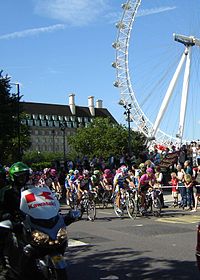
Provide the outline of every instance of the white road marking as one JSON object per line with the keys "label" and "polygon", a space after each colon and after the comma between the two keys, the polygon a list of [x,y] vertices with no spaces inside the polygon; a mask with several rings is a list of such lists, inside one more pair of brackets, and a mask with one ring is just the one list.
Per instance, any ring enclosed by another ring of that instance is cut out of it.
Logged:
{"label": "white road marking", "polygon": [[102,280],[115,280],[119,279],[119,277],[114,275],[108,275],[110,276],[99,278]]}
{"label": "white road marking", "polygon": [[69,239],[68,242],[68,247],[72,247],[85,246],[89,245],[90,244],[86,243],[76,240],[72,239]]}
{"label": "white road marking", "polygon": [[101,214],[105,214],[110,215],[114,213],[112,212],[103,212],[99,211],[97,212]]}

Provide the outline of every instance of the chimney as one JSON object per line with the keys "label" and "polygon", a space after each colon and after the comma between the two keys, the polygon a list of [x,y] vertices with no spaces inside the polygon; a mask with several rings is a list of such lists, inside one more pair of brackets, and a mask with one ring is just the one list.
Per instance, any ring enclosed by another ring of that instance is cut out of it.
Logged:
{"label": "chimney", "polygon": [[99,109],[103,108],[103,101],[101,100],[96,100],[96,108],[101,108]]}
{"label": "chimney", "polygon": [[73,93],[69,95],[69,104],[72,115],[75,115],[76,111],[75,108],[76,110],[75,105],[75,93],[74,95]]}
{"label": "chimney", "polygon": [[90,112],[92,116],[95,116],[94,101],[94,96],[89,96],[88,99],[88,105]]}

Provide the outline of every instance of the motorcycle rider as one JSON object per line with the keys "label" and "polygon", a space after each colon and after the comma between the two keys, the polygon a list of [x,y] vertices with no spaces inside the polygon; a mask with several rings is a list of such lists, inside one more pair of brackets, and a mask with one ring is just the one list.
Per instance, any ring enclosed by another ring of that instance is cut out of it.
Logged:
{"label": "motorcycle rider", "polygon": [[[29,178],[29,167],[25,164],[22,162],[17,162],[12,165],[9,170],[9,176],[10,182],[6,184],[6,179],[4,175],[4,181],[0,183],[3,184],[3,188],[1,188],[0,193],[0,206],[1,220],[6,220],[8,219],[12,221],[13,225],[13,230],[16,234],[20,231],[21,227],[19,222],[21,213],[20,212],[21,189],[25,186]],[[1,228],[1,241],[5,244],[8,236],[9,234],[8,230],[6,229]],[[4,247],[2,247],[2,255],[3,257],[3,251]]]}
{"label": "motorcycle rider", "polygon": [[[20,206],[21,198],[22,197],[21,192],[31,187],[27,183],[29,179],[29,174],[30,170],[28,166],[22,162],[16,162],[10,167],[9,171],[9,175],[11,183],[7,186],[5,186],[5,190],[1,196],[2,198],[1,208],[2,212],[2,220],[10,220],[13,226],[12,233],[11,233],[10,229],[5,229],[1,227],[0,230],[4,231],[6,232],[4,241],[10,243],[8,244],[12,246],[6,246],[5,250],[11,260],[14,264],[13,268],[17,267],[20,274],[20,279],[26,280],[29,279],[29,280],[33,279],[42,280],[44,279],[42,275],[38,270],[37,265],[35,261],[35,256],[32,255],[28,256],[25,252],[23,247],[21,247],[23,242],[21,242],[22,230],[22,222],[24,218],[25,213],[20,210]],[[64,221],[66,225],[68,225],[76,220],[76,217],[71,217],[70,213],[64,217]],[[31,186],[32,189],[36,188],[38,191],[38,187]],[[12,248],[12,252],[8,249],[11,247]]]}
{"label": "motorcycle rider", "polygon": [[[8,187],[7,185],[6,175],[6,171],[2,165],[0,165],[0,220],[2,220],[3,216],[3,199],[4,193]],[[0,274],[2,274],[7,271],[5,271],[5,264],[4,253],[3,255],[5,244],[5,240],[7,232],[3,229],[0,228],[0,263]]]}

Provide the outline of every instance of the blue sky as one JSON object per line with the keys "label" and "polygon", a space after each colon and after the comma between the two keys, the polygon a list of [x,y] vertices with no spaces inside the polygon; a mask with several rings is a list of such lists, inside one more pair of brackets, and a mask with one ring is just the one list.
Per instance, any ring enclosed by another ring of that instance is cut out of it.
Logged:
{"label": "blue sky", "polygon": [[[75,101],[77,105],[87,106],[88,102],[87,98],[91,95],[95,96],[95,100],[102,99],[104,105],[120,123],[124,123],[123,109],[118,105],[120,93],[113,85],[115,78],[115,72],[111,65],[115,57],[115,52],[112,45],[117,35],[115,24],[120,18],[122,14],[121,4],[126,1],[109,0],[16,0],[1,0],[0,52],[1,68],[4,74],[11,76],[11,82],[19,82],[24,101],[28,101],[61,104],[68,104],[68,93],[76,93]],[[163,90],[159,97],[164,96],[167,86],[166,81],[170,80],[172,69],[168,70],[169,65],[176,65],[183,48],[180,44],[174,42],[172,36],[173,32],[179,32],[200,37],[199,30],[199,23],[200,5],[198,0],[143,0],[134,26],[130,50],[130,69],[133,86],[140,104],[146,103],[143,108],[148,117],[154,121],[161,99],[149,94],[149,84],[156,85],[161,79],[166,82],[158,87]],[[189,138],[200,138],[199,118],[193,116],[193,120],[188,121]],[[175,99],[172,104],[168,114],[175,119],[175,113],[171,114],[173,108],[177,114],[178,108],[173,105],[181,103]],[[169,115],[162,128],[167,132],[174,133],[175,129],[171,130],[165,125],[171,123]],[[199,85],[199,77],[198,73],[199,63],[198,56],[196,56],[196,74],[195,83]],[[168,72],[166,79],[162,78],[161,71]],[[198,97],[199,90],[195,86],[193,90]],[[193,103],[198,104],[194,99]],[[156,69],[155,65],[160,65]]]}

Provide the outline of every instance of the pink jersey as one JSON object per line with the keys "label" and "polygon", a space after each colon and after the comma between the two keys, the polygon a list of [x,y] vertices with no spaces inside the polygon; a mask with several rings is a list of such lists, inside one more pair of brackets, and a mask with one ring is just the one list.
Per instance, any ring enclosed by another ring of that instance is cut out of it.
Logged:
{"label": "pink jersey", "polygon": [[141,185],[148,185],[149,183],[150,182],[155,183],[156,179],[154,174],[150,175],[152,176],[150,178],[147,174],[143,174],[140,179],[140,181],[139,181]]}

